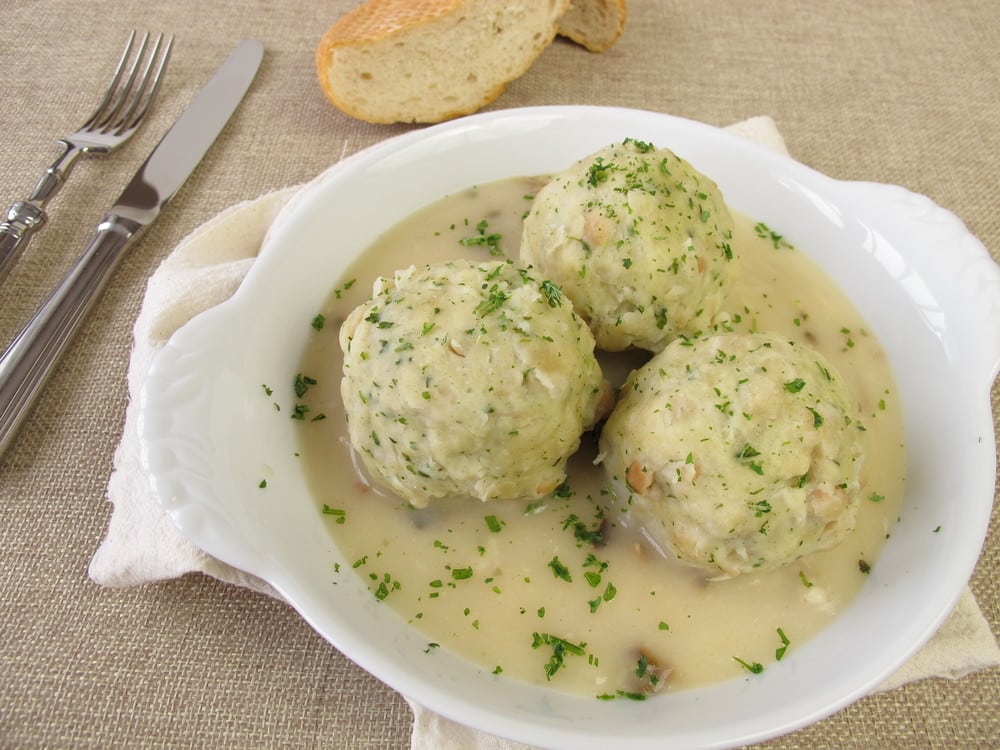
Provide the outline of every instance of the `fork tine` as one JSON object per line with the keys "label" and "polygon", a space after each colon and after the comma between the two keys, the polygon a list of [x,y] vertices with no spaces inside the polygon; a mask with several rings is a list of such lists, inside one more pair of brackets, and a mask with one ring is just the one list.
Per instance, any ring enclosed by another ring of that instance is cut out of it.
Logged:
{"label": "fork tine", "polygon": [[[117,119],[116,123],[107,126],[113,135],[121,135],[136,128],[145,115],[157,94],[162,81],[162,75],[169,61],[174,39],[172,35],[167,38],[164,46],[164,36],[162,32],[157,38],[144,70],[139,84],[135,90],[128,107]],[[154,73],[151,80],[150,72]],[[156,69],[152,71],[155,63]]]}
{"label": "fork tine", "polygon": [[113,102],[97,121],[92,125],[92,129],[104,132],[108,127],[109,123],[113,121],[121,110],[134,83],[141,62],[146,52],[149,40],[149,33],[147,32],[143,35],[138,49],[130,67],[126,78],[118,90]]}
{"label": "fork tine", "polygon": [[136,35],[136,31],[132,30],[120,58],[111,80],[100,102],[95,110],[84,124],[81,129],[87,129],[91,127],[101,118],[104,111],[113,98],[132,50]]}

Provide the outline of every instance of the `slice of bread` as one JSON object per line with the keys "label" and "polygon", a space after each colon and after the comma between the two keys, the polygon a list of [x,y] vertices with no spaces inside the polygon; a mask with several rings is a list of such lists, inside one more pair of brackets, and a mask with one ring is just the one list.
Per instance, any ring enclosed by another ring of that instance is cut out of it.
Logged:
{"label": "slice of bread", "polygon": [[322,89],[333,104],[351,116],[374,123],[413,122],[431,124],[473,112],[493,101],[510,81],[523,74],[555,36],[558,24],[571,0],[369,0],[331,25],[315,50],[317,71]]}
{"label": "slice of bread", "polygon": [[594,52],[602,52],[611,47],[623,33],[627,16],[627,0],[571,0],[570,7],[560,20],[557,34],[566,37]]}

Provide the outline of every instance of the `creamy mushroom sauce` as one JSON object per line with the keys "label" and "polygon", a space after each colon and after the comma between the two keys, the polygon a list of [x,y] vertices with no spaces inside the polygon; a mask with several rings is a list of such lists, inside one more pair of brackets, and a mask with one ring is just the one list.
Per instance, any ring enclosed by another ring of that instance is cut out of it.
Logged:
{"label": "creamy mushroom sauce", "polygon": [[[798,647],[845,609],[863,584],[896,520],[903,490],[905,456],[900,404],[886,355],[858,312],[816,264],[770,229],[736,213],[734,245],[742,259],[741,278],[729,299],[733,330],[775,330],[821,351],[841,371],[859,402],[867,431],[862,504],[857,530],[842,544],[773,572],[715,581],[660,555],[607,499],[602,471],[594,465],[596,440],[588,436],[571,463],[568,483],[542,502],[446,502],[418,511],[371,486],[351,459],[339,392],[342,362],[337,329],[349,311],[369,296],[374,278],[410,265],[459,257],[516,259],[522,219],[541,178],[518,178],[487,184],[442,199],[395,226],[364,253],[334,289],[299,368],[300,454],[318,506],[317,523],[325,524],[348,563],[339,567],[337,576],[360,576],[376,598],[426,635],[429,660],[438,648],[452,649],[480,666],[485,676],[500,675],[600,698],[641,698],[654,691],[684,689],[757,673]],[[618,385],[648,354],[600,355],[606,376]],[[597,529],[604,530],[605,544],[592,544]]]}

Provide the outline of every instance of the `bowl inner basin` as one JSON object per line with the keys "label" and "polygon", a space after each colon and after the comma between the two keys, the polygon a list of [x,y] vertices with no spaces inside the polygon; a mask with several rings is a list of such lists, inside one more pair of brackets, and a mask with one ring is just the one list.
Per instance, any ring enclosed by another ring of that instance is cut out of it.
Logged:
{"label": "bowl inner basin", "polygon": [[[611,109],[560,107],[491,113],[411,133],[364,152],[323,175],[297,196],[272,228],[256,264],[235,296],[179,331],[155,363],[145,393],[143,437],[146,460],[158,498],[188,538],[215,557],[268,581],[330,642],[384,682],[441,714],[492,733],[547,747],[723,747],[775,736],[825,716],[864,694],[905,661],[936,629],[960,593],[979,554],[991,506],[995,458],[987,390],[994,373],[969,364],[975,334],[996,336],[996,318],[977,330],[976,295],[953,291],[958,272],[940,268],[939,249],[927,236],[964,236],[960,221],[895,188],[836,182],[786,158],[714,128],[658,114]],[[315,314],[350,264],[388,227],[438,198],[475,184],[516,176],[555,172],[598,148],[628,136],[671,148],[717,182],[732,208],[780,228],[840,286],[869,323],[890,357],[902,396],[910,471],[899,521],[868,581],[851,607],[828,628],[764,674],[638,703],[581,698],[494,677],[446,651],[426,659],[426,639],[374,599],[365,587],[331,575],[335,565],[351,565],[329,539],[296,457],[294,423],[275,419],[273,402],[260,396],[262,385],[292,383]]]}

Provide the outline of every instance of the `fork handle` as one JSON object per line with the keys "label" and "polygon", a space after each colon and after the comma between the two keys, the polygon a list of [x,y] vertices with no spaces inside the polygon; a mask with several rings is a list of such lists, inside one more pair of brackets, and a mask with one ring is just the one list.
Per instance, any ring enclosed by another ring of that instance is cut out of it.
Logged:
{"label": "fork handle", "polygon": [[11,205],[3,221],[0,225],[0,284],[6,278],[10,269],[18,260],[33,233],[43,225],[47,219],[47,215],[41,205],[32,201],[19,201]]}
{"label": "fork handle", "polygon": [[26,200],[16,202],[10,206],[4,219],[0,224],[0,284],[4,281],[10,270],[20,257],[32,236],[48,220],[44,208],[48,201],[58,192],[82,150],[62,139],[64,151],[46,171],[39,180],[31,194]]}
{"label": "fork handle", "polygon": [[39,394],[46,380],[100,294],[128,248],[136,239],[143,227],[140,223],[109,213],[98,226],[95,236],[77,261],[0,358],[0,456],[5,451]]}

